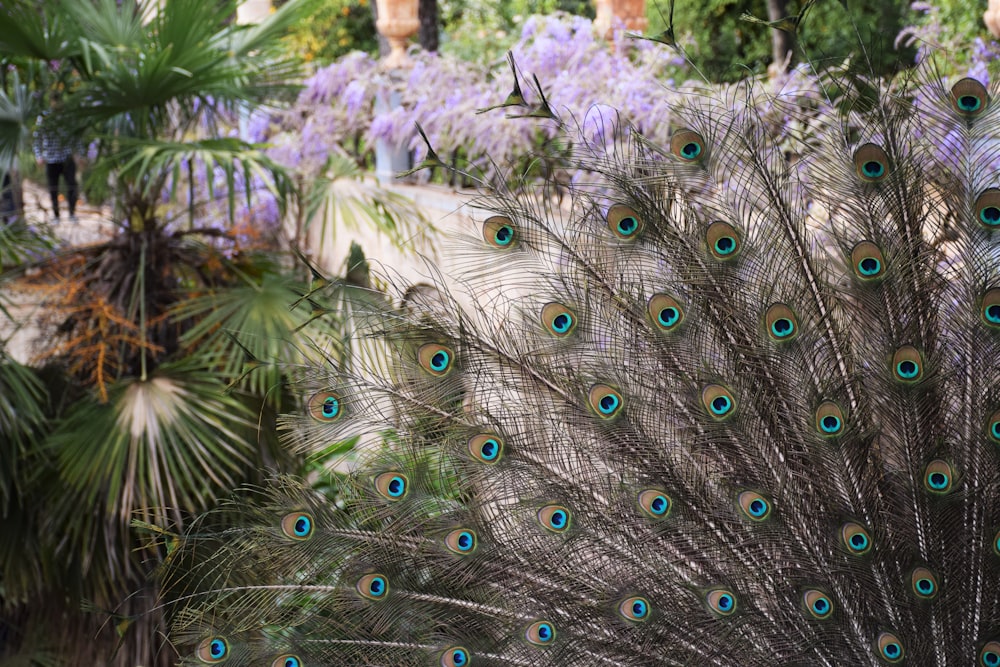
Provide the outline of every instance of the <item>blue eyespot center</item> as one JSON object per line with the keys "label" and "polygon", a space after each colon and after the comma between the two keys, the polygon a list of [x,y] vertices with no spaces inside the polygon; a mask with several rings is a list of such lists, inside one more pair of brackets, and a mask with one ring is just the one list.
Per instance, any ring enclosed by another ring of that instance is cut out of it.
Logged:
{"label": "blue eyespot center", "polygon": [[760,499],[754,499],[749,505],[749,510],[752,515],[756,517],[762,516],[766,513],[767,509],[767,503]]}
{"label": "blue eyespot center", "polygon": [[987,320],[992,323],[996,324],[1000,324],[1000,305],[989,305],[985,310],[985,315]]}
{"label": "blue eyespot center", "polygon": [[905,379],[911,379],[916,377],[919,372],[919,367],[913,360],[905,360],[897,363],[897,372],[899,376]]}
{"label": "blue eyespot center", "polygon": [[323,417],[330,418],[336,417],[340,410],[339,400],[334,397],[327,397],[324,401],[322,408]]}
{"label": "blue eyespot center", "polygon": [[210,644],[210,653],[213,658],[219,658],[225,655],[227,648],[225,641],[221,639],[214,639]]}
{"label": "blue eyespot center", "polygon": [[732,405],[732,401],[726,396],[718,396],[712,400],[711,405],[712,412],[716,415],[723,415],[731,409]]}
{"label": "blue eyespot center", "polygon": [[369,593],[375,597],[380,597],[386,592],[386,583],[384,579],[380,577],[374,577],[369,584]]}
{"label": "blue eyespot center", "polygon": [[463,667],[470,661],[467,652],[463,649],[453,649],[451,653],[451,659],[453,664],[457,667]]}
{"label": "blue eyespot center", "polygon": [[607,394],[601,398],[599,402],[600,410],[603,414],[608,415],[613,413],[618,408],[620,401],[616,395],[612,394]]}
{"label": "blue eyespot center", "polygon": [[658,495],[650,502],[650,509],[654,515],[662,515],[666,513],[670,506],[670,502],[664,495]]}
{"label": "blue eyespot center", "polygon": [[960,109],[966,112],[973,112],[978,110],[982,103],[981,99],[979,97],[971,95],[964,95],[959,97],[957,102]]}
{"label": "blue eyespot center", "polygon": [[634,233],[638,227],[638,222],[635,217],[627,216],[618,222],[617,227],[618,231],[624,236],[628,236]]}
{"label": "blue eyespot center", "polygon": [[1000,666],[1000,654],[996,653],[997,652],[987,650],[983,653],[982,658],[983,664],[989,667],[995,667]]}
{"label": "blue eyespot center", "polygon": [[727,236],[720,237],[715,243],[714,246],[718,254],[723,255],[727,255],[733,252],[736,247],[736,242],[734,238]]}
{"label": "blue eyespot center", "polygon": [[990,426],[990,430],[993,437],[1000,440],[1000,421],[993,421]]}
{"label": "blue eyespot center", "polygon": [[300,667],[300,663],[298,659],[294,657],[286,658],[283,664],[283,667]]}
{"label": "blue eyespot center", "polygon": [[449,361],[449,355],[443,351],[439,351],[434,354],[431,360],[431,367],[436,371],[442,371],[447,368]]}
{"label": "blue eyespot center", "polygon": [[489,439],[484,441],[480,449],[480,452],[483,459],[489,461],[494,460],[498,455],[500,450],[499,443],[494,439]]}
{"label": "blue eyespot center", "polygon": [[701,146],[696,142],[689,142],[681,148],[681,155],[688,160],[696,158],[701,152]]}
{"label": "blue eyespot center", "polygon": [[728,611],[734,606],[734,601],[732,597],[728,594],[724,594],[718,597],[717,604],[721,611]]}
{"label": "blue eyespot center", "polygon": [[813,602],[813,611],[821,615],[826,613],[830,609],[830,605],[828,601],[824,598],[819,598]]}
{"label": "blue eyespot center", "polygon": [[457,540],[458,548],[462,551],[468,551],[474,546],[474,538],[471,533],[467,531],[463,531],[459,536]]}
{"label": "blue eyespot center", "polygon": [[917,579],[916,586],[917,589],[921,594],[928,595],[934,591],[934,583],[930,579],[926,578]]}
{"label": "blue eyespot center", "polygon": [[494,239],[497,245],[504,246],[508,245],[513,240],[514,234],[513,229],[507,225],[503,225],[497,229],[494,235]]}
{"label": "blue eyespot center", "polygon": [[635,600],[631,606],[631,611],[635,618],[641,618],[645,617],[648,612],[648,608],[646,603],[642,600]]}
{"label": "blue eyespot center", "polygon": [[395,497],[399,497],[403,495],[405,491],[405,480],[401,477],[397,476],[392,478],[387,486],[387,491],[390,496]]}
{"label": "blue eyespot center", "polygon": [[777,318],[771,326],[772,333],[777,337],[782,338],[786,337],[792,334],[794,330],[794,324],[789,318]]}
{"label": "blue eyespot center", "polygon": [[680,317],[680,314],[678,309],[674,307],[668,307],[660,310],[658,316],[658,320],[661,325],[665,327],[670,327],[677,323]]}
{"label": "blue eyespot center", "polygon": [[870,257],[866,257],[859,262],[858,267],[860,274],[867,276],[877,275],[881,270],[881,262],[876,258]]}
{"label": "blue eyespot center", "polygon": [[537,635],[540,640],[544,642],[550,641],[552,639],[553,633],[552,627],[548,623],[543,623],[538,625],[537,631]]}
{"label": "blue eyespot center", "polygon": [[898,643],[894,642],[890,642],[885,645],[882,650],[884,656],[890,659],[895,659],[899,657],[902,652],[902,647]]}
{"label": "blue eyespot center", "polygon": [[1000,207],[992,206],[985,206],[980,211],[979,218],[986,226],[997,226],[1000,222]]}
{"label": "blue eyespot center", "polygon": [[883,175],[885,168],[883,164],[874,160],[869,160],[863,164],[862,169],[865,176],[871,178],[877,178]]}
{"label": "blue eyespot center", "polygon": [[850,541],[851,547],[857,551],[862,551],[867,548],[869,540],[864,534],[858,533],[851,536]]}
{"label": "blue eyespot center", "polygon": [[928,477],[928,484],[935,489],[943,489],[947,487],[948,483],[948,476],[941,472],[932,472]]}
{"label": "blue eyespot center", "polygon": [[556,529],[562,529],[566,525],[568,518],[566,512],[562,510],[555,510],[550,517],[549,522],[552,527]]}
{"label": "blue eyespot center", "polygon": [[572,325],[572,317],[565,313],[564,313],[554,317],[552,325],[554,330],[558,333],[564,333],[568,331]]}
{"label": "blue eyespot center", "polygon": [[825,433],[834,433],[840,430],[841,426],[841,420],[837,417],[833,415],[826,415],[821,421],[821,427]]}
{"label": "blue eyespot center", "polygon": [[311,532],[311,522],[307,516],[300,516],[295,522],[293,531],[297,537],[303,537],[307,535]]}

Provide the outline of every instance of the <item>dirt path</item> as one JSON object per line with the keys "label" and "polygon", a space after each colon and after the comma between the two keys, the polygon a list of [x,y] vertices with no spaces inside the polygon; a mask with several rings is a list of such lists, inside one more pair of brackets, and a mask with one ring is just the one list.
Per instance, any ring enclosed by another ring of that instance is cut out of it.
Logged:
{"label": "dirt path", "polygon": [[[99,208],[78,201],[77,210],[77,221],[69,221],[66,201],[60,200],[61,219],[58,224],[53,224],[50,198],[46,189],[34,183],[24,181],[23,186],[23,202],[27,219],[33,224],[46,227],[52,231],[63,247],[83,246],[100,243],[110,238],[115,230],[107,207]],[[7,352],[15,359],[23,363],[30,363],[36,354],[31,343],[39,338],[40,332],[35,322],[40,306],[30,295],[15,288],[4,294],[3,303],[12,316],[12,321],[0,315],[0,341],[6,341]]]}

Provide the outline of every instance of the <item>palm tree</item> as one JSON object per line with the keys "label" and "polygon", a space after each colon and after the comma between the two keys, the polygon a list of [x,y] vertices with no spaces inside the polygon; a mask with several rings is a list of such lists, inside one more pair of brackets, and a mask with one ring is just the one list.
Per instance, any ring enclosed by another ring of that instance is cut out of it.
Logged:
{"label": "palm tree", "polygon": [[[284,276],[288,267],[259,239],[232,241],[241,188],[249,205],[264,189],[282,209],[295,196],[291,179],[257,147],[225,133],[249,110],[287,98],[299,76],[297,61],[281,50],[278,38],[311,10],[312,0],[292,0],[259,25],[233,24],[238,0],[5,0],[0,8],[0,61],[16,67],[38,97],[61,89],[65,103],[53,117],[68,133],[92,140],[91,180],[110,187],[115,234],[103,243],[42,256],[31,261],[44,269],[29,285],[44,308],[38,345],[47,366],[37,371],[8,360],[0,343],[0,564],[0,659],[15,650],[42,663],[72,655],[72,664],[169,664],[175,656],[154,640],[152,607],[158,594],[146,581],[148,572],[166,552],[146,546],[128,526],[135,519],[157,525],[182,524],[189,513],[208,507],[222,490],[258,477],[258,470],[293,465],[262,429],[283,401],[280,367],[257,363],[258,371],[227,385],[248,360],[296,360],[307,348],[286,343],[311,315],[287,306],[309,286]],[[31,102],[21,85],[20,107],[10,94],[0,98],[0,160],[22,150]],[[198,179],[223,183],[222,220],[204,219],[191,195],[185,208],[175,204],[181,192],[193,193]],[[0,251],[45,243],[27,231],[23,237],[0,239]],[[82,602],[95,609],[116,610],[114,616],[80,613]],[[130,625],[142,628],[116,636]],[[122,644],[113,660],[109,648]]]}

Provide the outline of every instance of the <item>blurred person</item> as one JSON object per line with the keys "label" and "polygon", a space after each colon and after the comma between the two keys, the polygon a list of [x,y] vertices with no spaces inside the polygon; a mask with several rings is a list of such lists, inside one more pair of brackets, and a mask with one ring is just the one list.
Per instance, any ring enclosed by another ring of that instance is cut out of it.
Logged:
{"label": "blurred person", "polygon": [[80,148],[80,140],[69,135],[65,127],[60,126],[57,120],[62,107],[62,96],[55,92],[50,99],[50,109],[42,113],[38,118],[34,138],[34,153],[39,165],[44,163],[47,183],[52,203],[53,222],[58,223],[60,218],[59,203],[59,183],[60,175],[65,180],[67,191],[66,198],[70,220],[75,223],[77,219],[75,212],[78,194],[74,152]]}

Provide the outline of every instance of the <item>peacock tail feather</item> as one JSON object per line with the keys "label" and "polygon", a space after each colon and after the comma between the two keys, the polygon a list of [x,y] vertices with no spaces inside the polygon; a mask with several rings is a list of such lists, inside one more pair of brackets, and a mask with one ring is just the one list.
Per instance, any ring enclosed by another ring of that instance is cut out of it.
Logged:
{"label": "peacock tail feather", "polygon": [[[483,184],[475,226],[451,244],[455,276],[400,290],[396,305],[369,299],[356,336],[375,346],[347,360],[330,356],[293,373],[304,408],[279,424],[289,445],[311,451],[359,434],[391,434],[391,445],[369,455],[329,500],[288,477],[242,493],[189,526],[163,575],[176,593],[171,634],[194,664],[301,666],[324,665],[556,666],[595,665],[840,666],[845,665],[1000,666],[1000,207],[1000,109],[996,92],[971,79],[947,81],[927,67],[907,82],[836,81],[846,100],[824,112],[790,89],[769,93],[751,82],[688,97],[668,145],[657,145],[613,118],[611,135],[580,136],[565,122],[575,177],[568,189],[498,178]],[[820,136],[777,135],[773,116],[811,119],[822,112]],[[511,105],[526,105],[517,84]]]}

